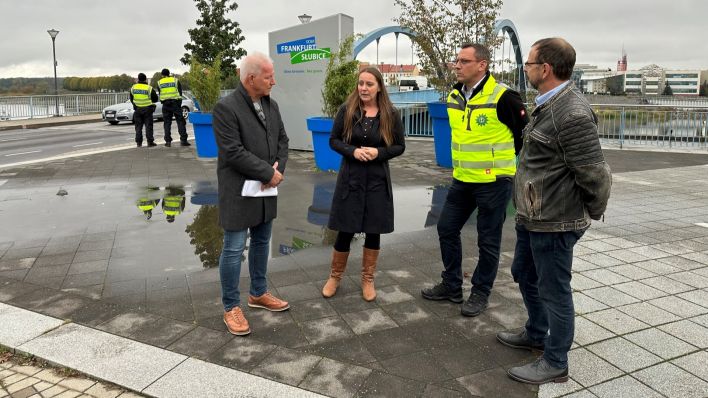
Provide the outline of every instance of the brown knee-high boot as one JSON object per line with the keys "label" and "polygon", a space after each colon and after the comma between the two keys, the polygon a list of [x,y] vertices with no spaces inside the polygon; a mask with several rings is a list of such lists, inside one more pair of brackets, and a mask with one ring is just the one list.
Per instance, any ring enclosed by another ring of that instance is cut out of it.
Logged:
{"label": "brown knee-high boot", "polygon": [[331,267],[331,271],[329,277],[322,290],[322,295],[326,298],[334,296],[346,267],[349,254],[349,252],[340,252],[336,250],[333,250]]}
{"label": "brown knee-high boot", "polygon": [[375,250],[364,247],[363,249],[362,268],[361,282],[362,286],[362,295],[365,301],[373,301],[376,297],[376,293],[374,285],[374,274],[376,269],[378,254],[379,256],[379,250]]}

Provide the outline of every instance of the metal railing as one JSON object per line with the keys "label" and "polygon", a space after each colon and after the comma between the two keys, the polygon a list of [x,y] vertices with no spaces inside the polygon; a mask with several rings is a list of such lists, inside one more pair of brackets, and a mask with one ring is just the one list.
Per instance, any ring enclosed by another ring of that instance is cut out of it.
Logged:
{"label": "metal railing", "polygon": [[59,95],[22,96],[0,97],[0,118],[7,120],[41,118],[52,117],[57,115],[66,116],[77,115],[91,113],[100,113],[105,107],[128,100],[128,92],[120,93],[102,93]]}
{"label": "metal railing", "polygon": [[[79,94],[25,96],[18,96],[0,97],[0,120],[11,120],[41,118],[57,116],[69,116],[96,113],[100,113],[105,107],[124,102],[129,98],[129,92],[119,92],[117,93],[101,93]],[[227,89],[220,92],[221,98],[231,93],[234,89]],[[190,91],[185,90],[184,94],[189,98],[193,98]]]}
{"label": "metal railing", "polygon": [[[670,148],[677,147],[708,149],[708,108],[700,106],[688,106],[626,105],[594,104],[592,106],[598,117],[598,131],[601,141],[606,144],[622,147],[629,145],[664,147]],[[405,136],[433,137],[432,122],[425,103],[411,102],[397,102],[393,104],[400,110],[403,121]]]}

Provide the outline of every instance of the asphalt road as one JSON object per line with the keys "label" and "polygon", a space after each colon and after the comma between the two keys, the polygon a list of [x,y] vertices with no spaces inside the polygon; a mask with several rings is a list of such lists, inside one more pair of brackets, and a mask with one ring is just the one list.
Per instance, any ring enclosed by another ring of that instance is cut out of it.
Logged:
{"label": "asphalt road", "polygon": [[[122,123],[118,125],[111,125],[105,122],[84,124],[58,126],[30,129],[7,130],[0,133],[0,166],[17,163],[45,159],[80,152],[86,152],[118,147],[120,146],[131,147],[135,145],[134,136],[134,124]],[[156,143],[160,144],[164,143],[164,135],[163,122],[154,122],[154,132]],[[173,121],[172,128],[173,139],[178,136],[176,122]],[[188,132],[191,136],[191,124],[187,123]]]}

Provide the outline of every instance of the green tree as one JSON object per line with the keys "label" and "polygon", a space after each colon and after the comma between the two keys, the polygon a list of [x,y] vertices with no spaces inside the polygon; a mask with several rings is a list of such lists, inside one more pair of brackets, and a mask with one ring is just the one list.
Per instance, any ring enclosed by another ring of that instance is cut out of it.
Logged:
{"label": "green tree", "polygon": [[152,89],[158,89],[158,83],[161,78],[162,78],[161,71],[158,71],[153,74],[150,81],[150,85],[154,88]]}
{"label": "green tree", "polygon": [[238,46],[244,39],[238,23],[230,19],[227,14],[236,10],[238,6],[234,0],[195,0],[200,16],[196,22],[197,27],[188,30],[191,41],[183,47],[188,51],[181,59],[182,64],[189,65],[194,57],[200,64],[213,64],[216,57],[220,57],[222,78],[225,79],[229,76],[235,74],[235,61],[246,55],[246,51]]}
{"label": "green tree", "polygon": [[668,96],[672,96],[673,94],[673,92],[670,85],[668,84],[666,84],[664,89],[662,93],[662,95]]}
{"label": "green tree", "polygon": [[412,30],[417,36],[413,39],[423,73],[428,77],[429,84],[442,93],[448,92],[456,81],[450,62],[455,58],[462,43],[483,43],[491,49],[495,47],[500,43],[500,39],[493,35],[494,25],[503,2],[502,0],[393,0],[401,9],[401,15],[394,20],[402,26]]}

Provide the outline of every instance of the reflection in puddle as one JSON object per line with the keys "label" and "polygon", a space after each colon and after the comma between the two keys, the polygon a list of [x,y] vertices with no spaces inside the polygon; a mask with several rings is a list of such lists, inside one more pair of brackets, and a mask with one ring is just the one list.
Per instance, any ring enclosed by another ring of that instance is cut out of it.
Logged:
{"label": "reflection in puddle", "polygon": [[193,222],[186,227],[185,232],[187,232],[190,238],[190,242],[195,248],[195,254],[200,258],[205,268],[217,267],[219,264],[219,257],[221,253],[223,245],[223,231],[218,222],[218,207],[211,205],[205,205],[198,210]]}
{"label": "reflection in puddle", "polygon": [[[160,205],[167,222],[184,225],[195,254],[206,268],[217,267],[223,244],[223,231],[218,222],[218,196],[216,181],[200,181],[191,185],[143,188],[136,202],[136,206],[147,219],[153,222],[161,219],[154,214]],[[271,240],[271,256],[286,255],[299,250],[315,246],[332,246],[338,233],[327,227],[335,184],[333,178],[325,181],[310,182],[312,188],[311,197],[306,188],[298,193],[292,188],[288,200],[282,200],[279,204],[278,216],[275,220]],[[395,234],[421,230],[437,224],[448,190],[448,186],[441,185],[433,187],[418,186],[410,187],[394,186]],[[183,221],[177,222],[190,204],[192,209],[187,209],[187,213],[195,212],[193,219],[189,220],[189,214]]]}

